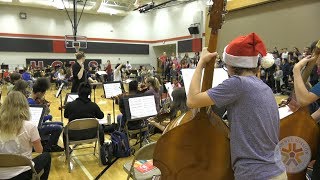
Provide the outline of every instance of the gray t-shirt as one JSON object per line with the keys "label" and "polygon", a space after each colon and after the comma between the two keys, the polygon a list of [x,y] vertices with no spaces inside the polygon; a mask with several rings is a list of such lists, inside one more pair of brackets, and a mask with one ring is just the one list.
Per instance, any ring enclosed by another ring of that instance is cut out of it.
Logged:
{"label": "gray t-shirt", "polygon": [[217,107],[227,106],[227,111],[228,119],[230,123],[231,133],[230,141],[231,151],[231,159],[235,177],[236,180],[266,180],[281,174],[285,171],[284,166],[280,167],[276,164],[281,164],[281,155],[279,151],[275,152],[276,146],[279,141],[279,114],[277,105],[271,89],[261,80],[254,76],[232,76],[216,87],[208,90],[207,92],[210,97],[215,103]]}

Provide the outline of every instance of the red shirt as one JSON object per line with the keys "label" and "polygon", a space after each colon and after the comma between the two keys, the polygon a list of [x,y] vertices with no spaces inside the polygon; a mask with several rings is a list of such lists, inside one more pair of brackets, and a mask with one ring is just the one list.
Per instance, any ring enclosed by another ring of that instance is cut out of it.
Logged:
{"label": "red shirt", "polygon": [[112,72],[111,64],[108,64],[106,70],[107,74],[111,74]]}
{"label": "red shirt", "polygon": [[3,75],[4,78],[8,77],[10,74],[9,72],[4,72]]}
{"label": "red shirt", "polygon": [[162,55],[161,57],[160,55],[160,59],[163,65],[164,64],[165,64],[167,57],[167,56]]}

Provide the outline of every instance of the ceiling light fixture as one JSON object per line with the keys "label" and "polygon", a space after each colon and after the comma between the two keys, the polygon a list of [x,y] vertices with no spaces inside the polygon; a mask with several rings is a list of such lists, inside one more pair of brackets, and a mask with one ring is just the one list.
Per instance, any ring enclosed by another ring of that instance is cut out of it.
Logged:
{"label": "ceiling light fixture", "polygon": [[107,14],[114,15],[121,13],[120,11],[112,8],[107,7],[103,4],[101,4],[101,5],[97,11],[99,13],[103,13]]}

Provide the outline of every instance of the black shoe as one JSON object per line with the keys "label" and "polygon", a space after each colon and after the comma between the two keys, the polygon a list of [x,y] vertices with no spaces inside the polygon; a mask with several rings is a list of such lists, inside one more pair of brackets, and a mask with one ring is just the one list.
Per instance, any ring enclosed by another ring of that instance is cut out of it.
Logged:
{"label": "black shoe", "polygon": [[43,151],[48,152],[60,152],[64,151],[64,148],[61,147],[57,145],[54,145],[49,148],[45,148],[45,150]]}

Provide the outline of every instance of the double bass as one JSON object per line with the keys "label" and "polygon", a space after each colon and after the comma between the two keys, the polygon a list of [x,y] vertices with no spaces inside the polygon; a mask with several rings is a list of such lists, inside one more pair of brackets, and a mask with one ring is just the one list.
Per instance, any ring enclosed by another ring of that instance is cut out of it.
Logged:
{"label": "double bass", "polygon": [[[280,140],[284,140],[286,138],[291,136],[296,137],[302,138],[309,146],[311,151],[311,160],[316,158],[316,156],[320,135],[319,128],[315,120],[311,116],[309,111],[307,107],[299,108],[296,103],[294,93],[290,99],[291,101],[289,107],[297,110],[294,113],[280,120]],[[315,60],[308,63],[304,69],[302,73],[302,78],[305,84],[307,81],[316,62],[317,57],[319,57],[320,51],[320,41],[319,39],[317,46],[314,51],[313,56],[316,56]],[[287,172],[288,180],[304,180],[306,179],[305,175],[307,170],[307,167],[301,171],[296,173]],[[286,152],[287,147],[280,147],[282,154]],[[308,153],[307,151],[303,153]],[[296,154],[295,155],[296,158]]]}
{"label": "double bass", "polygon": [[[189,111],[176,119],[168,125],[163,134],[157,142],[153,156],[154,165],[160,169],[161,173],[161,180],[192,180],[196,179],[207,180],[225,180],[234,179],[231,163],[229,133],[229,129],[219,116],[212,112],[211,109],[202,108],[193,118],[193,112]],[[226,0],[213,0],[213,5],[210,11],[210,20],[209,24],[211,29],[211,34],[208,49],[209,52],[215,52],[217,47],[218,31],[222,25],[224,16],[226,12]],[[204,92],[212,87],[213,72],[215,63],[214,62],[206,66],[202,84],[202,91]]]}

